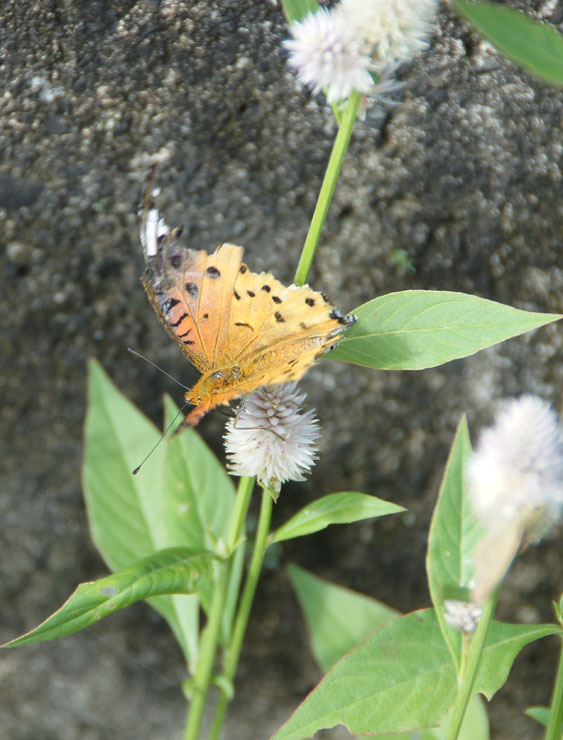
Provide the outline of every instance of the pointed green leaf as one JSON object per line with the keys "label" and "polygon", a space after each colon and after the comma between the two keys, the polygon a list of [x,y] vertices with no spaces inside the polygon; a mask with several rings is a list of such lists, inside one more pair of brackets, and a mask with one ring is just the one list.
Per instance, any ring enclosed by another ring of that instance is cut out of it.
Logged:
{"label": "pointed green leaf", "polygon": [[132,471],[159,439],[160,433],[116,388],[97,362],[92,361],[90,365],[88,410],[85,431],[85,454],[83,474],[84,493],[92,538],[110,568],[115,571],[166,546],[162,508],[162,483],[164,455],[155,453],[146,462],[137,477],[132,475]]}
{"label": "pointed green leaf", "polygon": [[172,593],[193,594],[212,581],[212,561],[217,558],[213,553],[187,548],[169,548],[160,551],[112,575],[95,581],[79,585],[72,595],[54,614],[33,630],[2,647],[12,647],[49,640],[74,633],[92,625],[111,614],[140,600]]}
{"label": "pointed green leaf", "polygon": [[316,12],[320,7],[316,0],[282,0],[282,4],[285,15],[288,22],[290,24],[297,21],[301,21],[309,12]]}
{"label": "pointed green leaf", "polygon": [[311,639],[313,652],[322,669],[326,672],[344,655],[378,627],[393,618],[399,616],[399,612],[372,598],[362,594],[326,581],[295,565],[289,565],[288,573],[304,614]]}
{"label": "pointed green leaf", "polygon": [[444,291],[404,291],[379,297],[361,306],[353,312],[359,320],[347,330],[342,341],[327,357],[377,369],[398,370],[416,370],[436,366],[471,354],[502,341],[560,319],[559,315],[528,312],[467,294]]}
{"label": "pointed green leaf", "polygon": [[[89,405],[85,429],[85,456],[83,472],[83,486],[91,535],[111,571],[118,571],[162,548],[174,546],[194,547],[213,550],[213,536],[218,538],[224,535],[223,520],[232,509],[234,494],[232,484],[211,452],[194,432],[186,437],[180,433],[170,443],[168,439],[150,456],[136,476],[132,476],[132,471],[160,439],[160,433],[128,399],[123,396],[96,362],[90,364],[89,391]],[[199,598],[195,596],[159,596],[148,601],[167,619],[189,662],[193,664],[197,658]],[[193,496],[195,488],[206,501],[203,505],[194,501]],[[210,521],[197,519],[201,513],[210,515]],[[201,531],[194,526],[194,521],[201,522]],[[212,507],[223,508],[223,513]]]}
{"label": "pointed green leaf", "polygon": [[472,553],[481,534],[481,530],[472,512],[467,493],[465,470],[466,463],[471,453],[471,448],[466,420],[464,416],[460,422],[446,467],[432,521],[430,530],[426,565],[431,596],[444,638],[457,665],[459,665],[461,646],[461,633],[448,625],[444,617],[444,599],[463,599],[461,590],[467,588],[472,576]]}
{"label": "pointed green leaf", "polygon": [[404,511],[402,507],[370,495],[356,492],[342,492],[328,495],[318,499],[302,509],[273,533],[272,542],[278,542],[310,534],[322,530],[332,524],[347,523]]}
{"label": "pointed green leaf", "polygon": [[454,4],[458,11],[475,25],[478,30],[484,35],[501,51],[517,63],[539,78],[558,84],[563,84],[563,36],[553,26],[546,22],[538,22],[531,19],[521,12],[499,4],[454,0]]}
{"label": "pointed green leaf", "polygon": [[488,632],[484,654],[474,690],[483,693],[489,701],[497,691],[504,685],[516,656],[526,645],[534,641],[553,634],[563,635],[563,630],[556,625],[549,624],[531,625],[508,624],[496,621],[492,621]]}
{"label": "pointed green leaf", "polygon": [[[370,597],[326,581],[295,565],[291,565],[287,570],[305,617],[315,657],[323,670],[327,671],[343,656],[355,647],[376,629],[395,617],[400,616],[399,612]],[[479,697],[475,697],[470,704],[459,740],[489,740],[487,714]],[[418,729],[411,733],[380,736],[383,740],[397,740],[401,738],[411,740],[447,740],[448,716],[440,727],[422,731]]]}
{"label": "pointed green leaf", "polygon": [[[456,740],[489,740],[490,736],[488,717],[483,701],[480,696],[474,696],[468,706],[461,730]],[[377,740],[447,740],[451,737],[450,726],[453,710],[450,710],[443,719],[439,727],[421,730],[417,729],[407,733],[396,733],[377,736]]]}
{"label": "pointed green leaf", "polygon": [[[312,737],[316,731],[342,723],[354,734],[409,732],[414,729],[436,726],[453,704],[457,690],[456,667],[443,639],[433,610],[422,610],[387,622],[356,648],[342,658],[309,695],[275,736],[273,740],[301,740]],[[508,625],[492,622],[475,688],[490,697],[504,682],[515,657],[524,645],[531,641],[559,631],[555,625]]]}
{"label": "pointed green leaf", "polygon": [[[199,435],[194,429],[187,429],[172,437],[168,446],[163,475],[163,513],[166,538],[169,544],[203,548],[211,550],[215,549],[219,539],[226,540],[235,500],[235,489],[231,478]],[[166,396],[165,403],[167,421],[175,416],[177,408],[170,398]]]}
{"label": "pointed green leaf", "polygon": [[[165,456],[157,451],[146,461],[138,475],[133,476],[132,471],[159,440],[160,433],[134,405],[119,391],[96,361],[92,360],[89,367],[88,406],[85,428],[85,452],[82,479],[89,526],[92,539],[111,571],[118,571],[166,546],[162,508],[163,498],[162,484]],[[197,623],[199,604],[197,596],[161,596],[152,598],[148,601],[168,622],[182,648],[187,660],[193,664],[197,657]]]}
{"label": "pointed green leaf", "polygon": [[[218,541],[226,542],[235,499],[235,490],[231,479],[197,432],[193,429],[187,429],[173,437],[168,445],[163,480],[163,508],[167,540],[169,545],[181,545],[216,550]],[[209,584],[199,595],[206,612],[211,602],[213,584]],[[165,403],[167,421],[173,419],[178,409],[168,396]]]}
{"label": "pointed green leaf", "polygon": [[548,726],[550,714],[550,710],[549,707],[535,706],[529,708],[525,710],[525,714],[537,722],[544,727]]}

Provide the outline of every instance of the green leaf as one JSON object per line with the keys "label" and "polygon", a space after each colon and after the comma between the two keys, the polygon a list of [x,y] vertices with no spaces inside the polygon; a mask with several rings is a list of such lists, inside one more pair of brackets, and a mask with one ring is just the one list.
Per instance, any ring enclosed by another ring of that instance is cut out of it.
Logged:
{"label": "green leaf", "polygon": [[97,362],[91,361],[88,394],[89,400],[85,431],[85,456],[83,472],[84,493],[92,538],[110,568],[115,571],[151,554],[166,545],[162,508],[163,492],[162,485],[164,454],[154,453],[146,462],[138,476],[133,476],[132,471],[159,439],[160,433],[115,387]]}
{"label": "green leaf", "polygon": [[461,652],[461,633],[448,625],[444,617],[444,609],[443,604],[445,599],[459,599],[462,595],[459,591],[466,589],[473,574],[472,561],[472,553],[481,534],[481,530],[472,512],[466,489],[465,465],[472,452],[466,420],[464,416],[460,422],[447,464],[430,528],[426,565],[432,602],[436,610],[441,630],[452,656],[459,667]]}
{"label": "green leaf", "polygon": [[470,355],[484,348],[560,319],[560,315],[528,312],[467,294],[444,291],[404,291],[379,297],[361,306],[353,312],[359,317],[357,322],[347,330],[342,341],[327,357],[377,369],[398,370],[418,370],[442,364],[452,360]]}
{"label": "green leaf", "polygon": [[169,548],[160,551],[115,574],[95,581],[79,585],[72,595],[54,614],[33,630],[7,643],[2,647],[12,647],[49,640],[72,634],[96,623],[107,616],[140,600],[172,593],[194,594],[212,580],[212,561],[217,558],[213,553],[187,548]]}
{"label": "green leaf", "polygon": [[[409,732],[415,729],[436,726],[453,704],[457,690],[455,665],[441,634],[434,610],[423,610],[389,621],[340,660],[309,695],[275,736],[273,740],[300,740],[311,737],[318,730],[344,724],[352,734]],[[555,625],[509,625],[492,622],[482,658],[482,666],[476,681],[475,691],[481,691],[490,698],[504,682],[515,657],[524,645],[531,641],[559,631]]]}
{"label": "green leaf", "polygon": [[[488,717],[483,701],[480,696],[474,696],[468,706],[461,730],[457,740],[489,740],[490,736]],[[446,714],[439,727],[421,730],[417,729],[407,733],[396,733],[377,736],[378,740],[447,740],[451,737],[450,726],[453,710]]]}
{"label": "green leaf", "polygon": [[[177,434],[170,443],[167,439],[148,459],[135,477],[131,472],[160,439],[161,434],[146,418],[113,384],[97,362],[90,363],[89,390],[89,404],[85,429],[85,457],[83,471],[83,485],[91,536],[112,572],[120,570],[160,549],[173,546],[193,547],[214,550],[213,540],[226,536],[225,522],[233,508],[234,490],[231,482],[216,459],[195,432]],[[188,661],[193,664],[197,658],[199,614],[199,597],[182,595],[151,598],[150,602],[167,620],[181,646]]]}
{"label": "green leaf", "polygon": [[[488,716],[482,698],[476,694],[469,703],[458,740],[489,740],[490,736]],[[451,736],[450,729],[450,725],[454,710],[450,710],[442,721],[439,727],[423,731],[420,735],[417,731],[409,735],[414,740],[448,740]],[[388,736],[387,740],[397,740],[397,735],[392,736]],[[380,736],[379,740],[383,740]]]}
{"label": "green leaf", "polygon": [[[184,545],[216,551],[218,541],[227,539],[229,526],[234,506],[235,490],[231,479],[195,430],[187,429],[173,437],[168,446],[163,475],[163,511],[166,536],[169,545]],[[206,612],[212,599],[213,583],[199,595]],[[173,419],[178,409],[170,398],[165,398],[166,421]]]}
{"label": "green leaf", "polygon": [[328,495],[318,499],[302,509],[274,532],[272,536],[272,542],[278,542],[310,534],[321,530],[332,524],[349,523],[365,519],[405,511],[402,507],[370,495],[356,492],[342,492]]}
{"label": "green leaf", "polygon": [[[188,542],[193,546],[222,551],[222,544],[227,538],[235,500],[235,490],[232,480],[194,429],[187,429],[172,438],[166,460],[164,494],[166,498],[165,514],[167,531],[170,539]],[[244,563],[244,547],[240,547],[235,554],[231,563],[227,598],[223,612],[222,643],[228,642],[235,610]],[[165,426],[171,423],[178,413],[178,407],[170,397],[165,396]],[[212,595],[213,583],[199,594],[204,610],[208,611]]]}
{"label": "green leaf", "polygon": [[285,15],[288,22],[290,24],[297,21],[301,21],[309,12],[317,12],[320,6],[316,0],[282,0],[282,4]]}
{"label": "green leaf", "polygon": [[311,638],[313,652],[322,669],[326,672],[344,655],[353,648],[375,629],[401,613],[370,597],[326,581],[295,565],[289,565],[288,574],[301,606]]}
{"label": "green leaf", "polygon": [[[164,504],[163,508],[166,537],[170,543],[181,544],[213,550],[220,538],[226,541],[235,501],[235,490],[232,480],[199,435],[194,429],[187,429],[172,437],[168,446],[164,469],[163,488]],[[177,407],[170,398],[165,398],[166,420],[173,418],[177,411]]]}
{"label": "green leaf", "polygon": [[[315,657],[323,670],[327,671],[343,656],[355,647],[376,629],[395,617],[400,616],[399,612],[373,598],[326,581],[295,565],[289,565],[288,573],[304,614]],[[459,740],[488,740],[488,721],[486,712],[479,697],[475,698],[470,704]],[[384,740],[396,740],[400,738],[411,738],[415,740],[447,740],[447,720],[439,727],[424,731],[416,730],[412,733],[377,736]]]}
{"label": "green leaf", "polygon": [[529,18],[523,13],[503,5],[488,3],[475,3],[464,0],[454,0],[455,7],[464,16],[501,51],[522,67],[541,79],[557,84],[563,84],[563,37],[552,25],[545,22],[538,22]]}
{"label": "green leaf", "polygon": [[550,709],[547,707],[537,706],[527,708],[524,713],[544,727],[548,726],[550,714]]}

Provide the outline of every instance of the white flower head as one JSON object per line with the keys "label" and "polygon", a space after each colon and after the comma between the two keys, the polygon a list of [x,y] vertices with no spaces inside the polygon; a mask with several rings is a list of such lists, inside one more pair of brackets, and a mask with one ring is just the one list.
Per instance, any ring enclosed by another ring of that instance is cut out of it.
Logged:
{"label": "white flower head", "polygon": [[341,19],[350,29],[354,29],[355,36],[363,38],[363,51],[371,56],[378,70],[382,69],[393,63],[407,61],[428,47],[430,35],[436,22],[438,0],[342,0],[335,10]]}
{"label": "white flower head", "polygon": [[366,93],[372,89],[374,83],[370,73],[371,59],[362,52],[362,41],[351,27],[335,12],[321,8],[316,12],[307,14],[302,21],[292,23],[290,27],[293,38],[283,42],[284,47],[290,51],[289,63],[296,71],[301,82],[312,89],[314,95],[325,88],[328,102],[332,103],[347,98],[353,90]]}
{"label": "white flower head", "polygon": [[272,490],[279,491],[283,482],[290,480],[304,480],[304,473],[308,473],[317,458],[316,441],[320,434],[319,426],[313,409],[301,414],[301,408],[306,396],[298,392],[296,382],[259,389],[244,399],[236,416],[228,421],[225,437],[225,446],[229,460],[230,473],[241,476],[257,476],[258,480]]}
{"label": "white flower head", "polygon": [[331,10],[321,8],[306,15],[301,21],[292,23],[290,27],[293,37],[283,43],[290,53],[289,64],[295,68],[302,83],[312,88],[314,95],[324,88],[329,104],[348,98],[354,90],[369,96],[378,95],[372,72],[376,72],[379,77],[427,48],[437,13],[438,0],[342,0]]}
{"label": "white flower head", "polygon": [[473,597],[478,603],[486,599],[502,579],[523,542],[538,542],[563,516],[563,439],[556,415],[548,403],[537,397],[529,395],[510,401],[498,415],[494,425],[484,431],[467,466],[470,499],[476,516],[486,531],[476,549]]}
{"label": "white flower head", "polygon": [[475,631],[482,614],[482,608],[473,603],[456,600],[446,600],[444,603],[444,615],[446,622],[456,630],[466,633],[470,633]]}

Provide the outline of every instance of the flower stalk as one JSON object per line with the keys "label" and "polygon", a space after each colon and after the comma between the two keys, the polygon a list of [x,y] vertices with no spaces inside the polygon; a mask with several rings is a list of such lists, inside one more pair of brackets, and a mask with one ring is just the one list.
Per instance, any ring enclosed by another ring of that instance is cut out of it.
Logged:
{"label": "flower stalk", "polygon": [[551,700],[549,718],[545,736],[545,740],[560,740],[563,733],[563,641],[562,639],[556,679],[553,689]]}
{"label": "flower stalk", "polygon": [[[243,477],[240,481],[227,544],[228,559],[221,564],[207,625],[203,633],[200,655],[193,684],[193,696],[189,709],[183,740],[198,740],[219,643],[222,617],[227,595],[233,552],[242,534],[255,478]],[[254,597],[262,566],[270,528],[273,500],[269,490],[264,486],[259,520],[250,564],[229,643],[225,651],[224,669],[219,683],[221,690],[208,740],[218,740],[230,698],[226,687],[232,685],[238,665],[243,642]],[[302,286],[307,281],[338,178],[362,100],[362,95],[356,91],[350,95],[346,108],[339,121],[339,129],[335,139],[311,223],[296,272],[295,283]]]}
{"label": "flower stalk", "polygon": [[[227,685],[232,684],[237,668],[243,641],[264,557],[271,520],[273,500],[268,489],[263,489],[261,507],[253,551],[246,580],[234,626],[231,641],[225,653],[225,661],[223,676],[226,680]],[[229,700],[226,690],[222,690],[218,701],[212,726],[209,736],[209,740],[218,740]]]}
{"label": "flower stalk", "polygon": [[475,632],[470,639],[463,639],[463,652],[460,671],[458,677],[458,690],[448,734],[448,740],[457,740],[461,731],[466,711],[472,696],[490,623],[495,611],[499,593],[499,587],[483,607],[483,611]]}
{"label": "flower stalk", "polygon": [[362,99],[362,95],[354,91],[350,96],[337,133],[327,167],[309,229],[295,275],[294,282],[298,285],[302,285],[307,282],[310,271],[336,185]]}
{"label": "flower stalk", "polygon": [[193,685],[193,697],[190,703],[184,734],[184,740],[197,740],[200,731],[217,651],[224,609],[228,587],[229,565],[230,560],[234,555],[234,550],[241,537],[255,480],[244,476],[239,482],[236,500],[227,541],[227,559],[220,563],[218,577],[215,587],[207,624],[203,632],[200,654],[197,665]]}

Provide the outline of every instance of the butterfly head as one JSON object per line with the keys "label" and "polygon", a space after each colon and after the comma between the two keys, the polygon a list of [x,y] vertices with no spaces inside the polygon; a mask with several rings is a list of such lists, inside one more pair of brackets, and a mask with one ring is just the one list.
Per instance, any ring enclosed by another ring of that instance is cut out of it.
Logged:
{"label": "butterfly head", "polygon": [[225,367],[203,375],[192,389],[185,394],[186,401],[192,404],[197,405],[214,396],[221,395],[228,392],[234,385],[238,384],[243,376],[243,370],[239,365]]}

